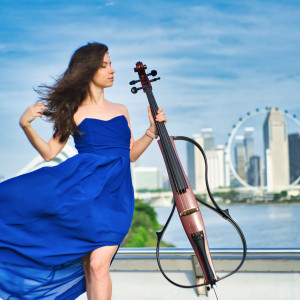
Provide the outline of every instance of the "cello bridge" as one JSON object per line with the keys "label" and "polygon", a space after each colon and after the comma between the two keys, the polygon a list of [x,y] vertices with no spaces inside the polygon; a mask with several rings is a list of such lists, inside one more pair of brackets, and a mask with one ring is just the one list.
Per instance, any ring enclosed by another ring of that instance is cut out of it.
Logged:
{"label": "cello bridge", "polygon": [[195,208],[190,208],[185,210],[180,213],[180,217],[183,216],[189,215],[200,210],[199,209],[198,207],[193,207]]}

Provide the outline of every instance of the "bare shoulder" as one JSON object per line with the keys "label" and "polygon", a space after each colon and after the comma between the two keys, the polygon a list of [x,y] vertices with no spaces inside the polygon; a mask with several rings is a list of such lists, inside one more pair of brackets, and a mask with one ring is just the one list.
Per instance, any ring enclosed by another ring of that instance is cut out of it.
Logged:
{"label": "bare shoulder", "polygon": [[130,128],[130,122],[129,113],[127,107],[124,105],[119,103],[115,103],[115,104],[117,108],[120,113],[120,115],[124,115],[126,118],[129,126]]}
{"label": "bare shoulder", "polygon": [[128,113],[128,111],[125,105],[124,105],[120,103],[114,103],[114,104],[118,110],[122,111],[124,113]]}
{"label": "bare shoulder", "polygon": [[119,111],[123,114],[124,114],[127,119],[129,120],[129,113],[127,107],[124,105],[119,103],[115,103],[116,106],[118,110]]}

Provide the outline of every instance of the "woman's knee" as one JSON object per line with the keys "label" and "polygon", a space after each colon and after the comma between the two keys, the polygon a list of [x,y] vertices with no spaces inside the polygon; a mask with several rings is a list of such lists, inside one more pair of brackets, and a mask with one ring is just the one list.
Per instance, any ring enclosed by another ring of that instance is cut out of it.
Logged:
{"label": "woman's knee", "polygon": [[109,262],[106,262],[101,259],[101,257],[95,257],[91,259],[90,260],[90,265],[89,263],[90,270],[92,275],[97,277],[101,277],[105,276],[109,274],[109,269],[110,265]]}
{"label": "woman's knee", "polygon": [[107,246],[95,250],[91,253],[89,261],[89,264],[90,270],[92,274],[97,276],[98,277],[102,277],[108,275],[109,273],[110,264],[113,256],[118,248],[115,246]]}

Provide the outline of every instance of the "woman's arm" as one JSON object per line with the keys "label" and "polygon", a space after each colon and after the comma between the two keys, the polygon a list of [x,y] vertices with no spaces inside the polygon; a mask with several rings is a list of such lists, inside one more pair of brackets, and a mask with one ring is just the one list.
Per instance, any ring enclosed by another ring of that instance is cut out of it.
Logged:
{"label": "woman's arm", "polygon": [[[156,128],[154,119],[150,110],[150,107],[148,107],[148,115],[150,122],[150,126],[148,130],[148,135],[146,132],[139,140],[135,141],[132,134],[131,133],[130,154],[130,158],[131,162],[135,162],[148,147],[151,143],[153,140],[155,135],[157,135],[157,130]],[[160,107],[155,118],[156,121],[163,122],[167,122],[166,118],[165,118],[163,110]],[[130,128],[130,124],[128,112],[126,108],[125,109],[124,113],[128,121],[128,122]]]}
{"label": "woman's arm", "polygon": [[20,119],[20,125],[25,133],[28,139],[32,145],[40,154],[46,161],[49,161],[56,157],[57,155],[63,148],[67,142],[59,143],[59,137],[52,137],[48,143],[40,137],[32,127],[30,123],[38,117],[42,117],[43,111],[46,107],[41,103],[30,106],[25,112],[24,112]]}

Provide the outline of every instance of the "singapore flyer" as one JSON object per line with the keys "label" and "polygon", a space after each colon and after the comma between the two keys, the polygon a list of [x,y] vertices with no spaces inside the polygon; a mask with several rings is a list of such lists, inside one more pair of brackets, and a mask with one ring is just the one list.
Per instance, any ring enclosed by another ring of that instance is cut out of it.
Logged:
{"label": "singapore flyer", "polygon": [[[300,181],[300,164],[299,159],[300,145],[300,123],[296,116],[290,113],[286,110],[282,110],[278,108],[267,107],[263,109],[257,109],[253,112],[247,112],[244,116],[240,116],[237,121],[232,127],[232,131],[228,134],[228,138],[226,150],[227,163],[232,175],[232,179],[236,182],[236,185],[252,190],[267,189],[267,185],[271,182],[267,174],[271,172],[270,154],[266,148],[266,144],[268,144],[268,139],[265,132],[271,131],[270,126],[275,130],[276,134],[273,133],[272,140],[276,142],[278,139],[278,148],[283,147],[280,135],[285,135],[281,138],[287,139],[286,143],[288,151],[287,155],[281,154],[272,167],[274,173],[277,167],[279,173],[279,166],[285,164],[289,171],[289,177],[286,189],[296,187]],[[258,174],[253,174],[254,170],[250,168],[254,161],[259,166],[259,170],[254,171]],[[256,176],[256,182],[250,179]],[[272,123],[269,124],[272,115]],[[298,155],[296,160],[294,154]],[[269,160],[269,164],[265,163]],[[287,157],[284,161],[285,155]]]}

